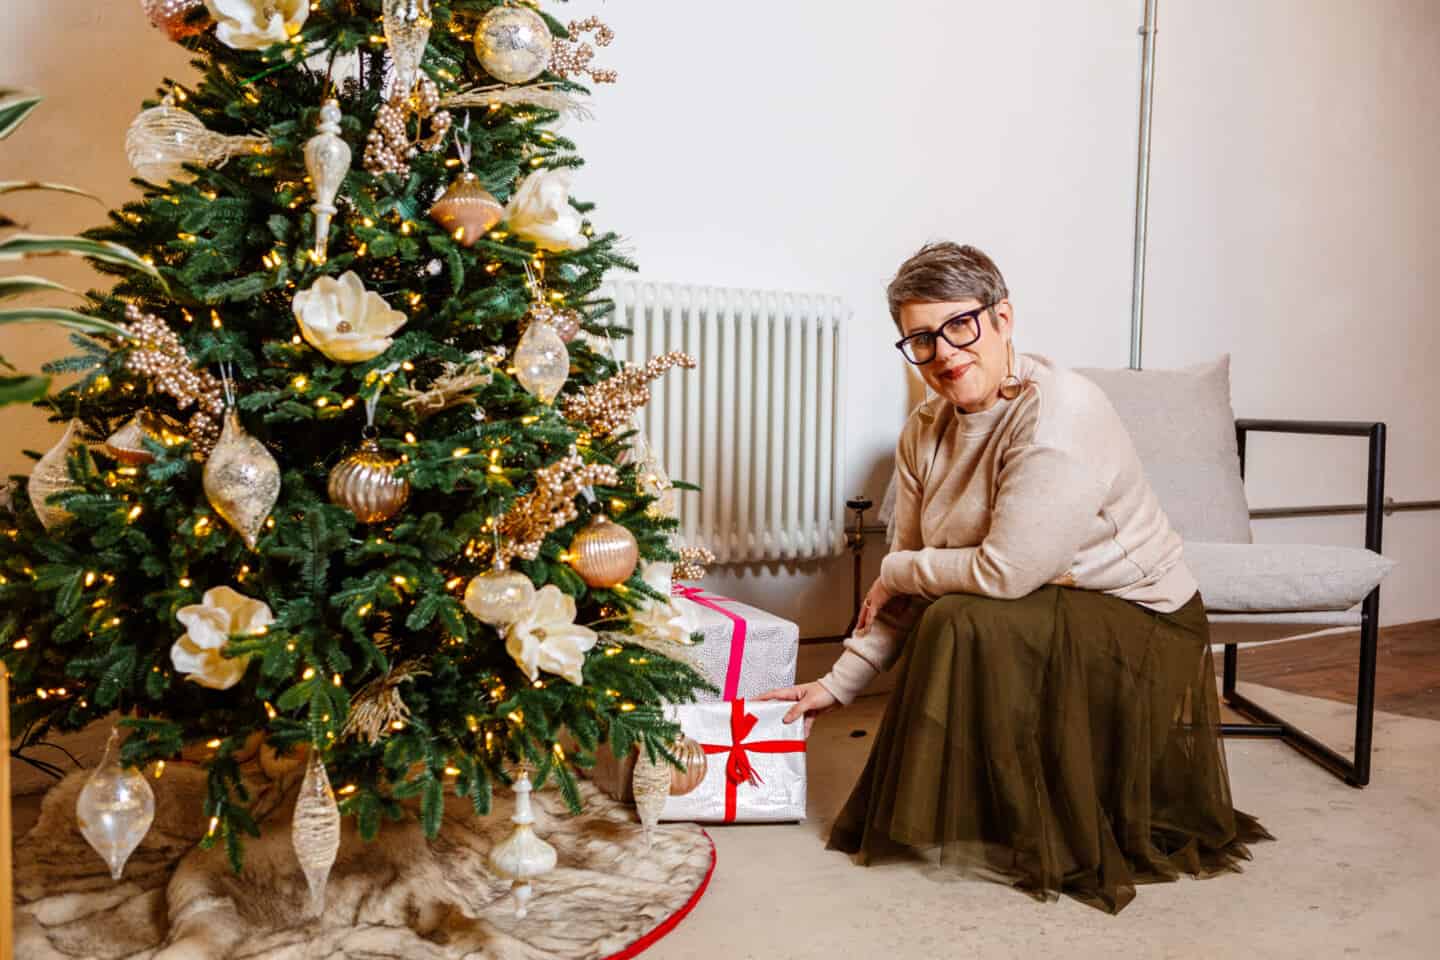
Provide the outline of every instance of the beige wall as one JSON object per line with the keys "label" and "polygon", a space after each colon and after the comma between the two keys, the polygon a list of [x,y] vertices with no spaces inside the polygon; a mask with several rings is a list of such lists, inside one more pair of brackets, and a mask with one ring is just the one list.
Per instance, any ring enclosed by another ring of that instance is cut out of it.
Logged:
{"label": "beige wall", "polygon": [[[621,82],[596,96],[597,120],[566,128],[588,157],[576,191],[599,202],[600,223],[626,233],[649,279],[837,292],[857,308],[850,345],[856,356],[891,356],[881,287],[898,260],[928,237],[954,237],[986,246],[1006,271],[1019,313],[1018,346],[1076,365],[1126,364],[1140,2],[906,0],[864,6],[807,0],[739,0],[721,7],[669,0],[581,1],[561,14],[600,12],[620,36],[598,59],[621,70]],[[1440,296],[1440,118],[1440,5],[1426,0],[1161,0],[1146,365],[1166,367],[1233,353],[1235,407],[1241,415],[1387,420],[1391,426],[1390,493],[1400,499],[1440,498],[1440,442],[1426,420],[1440,408],[1440,345],[1429,315]],[[24,131],[0,147],[4,176],[42,176],[90,186],[112,206],[128,194],[123,131],[162,75],[183,75],[184,54],[146,26],[135,2],[5,3],[11,27],[0,39],[7,82],[43,90],[51,99]],[[1249,491],[1255,505],[1359,500],[1363,493],[1363,455],[1354,445],[1323,441],[1257,444]],[[838,631],[848,618],[848,559],[796,571],[762,567],[714,577],[712,589],[755,600],[800,620],[806,634]],[[901,363],[887,361],[851,386],[851,487],[879,497],[908,394]],[[1385,593],[1387,621],[1439,617],[1440,514],[1397,515],[1388,522],[1387,552],[1402,562]],[[54,435],[33,412],[4,412],[0,468],[22,470],[21,447],[45,448]],[[1343,519],[1257,524],[1257,537],[1360,543],[1359,522]],[[52,199],[19,208],[41,229],[76,229],[94,221],[98,207]],[[29,330],[0,332],[0,353],[32,368],[57,350],[63,338]],[[83,284],[83,268],[57,265],[51,273]]]}

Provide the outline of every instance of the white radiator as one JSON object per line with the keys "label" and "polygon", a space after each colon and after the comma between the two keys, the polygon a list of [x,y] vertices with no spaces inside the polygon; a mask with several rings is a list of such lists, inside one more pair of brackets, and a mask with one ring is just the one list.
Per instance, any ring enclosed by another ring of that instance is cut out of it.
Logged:
{"label": "white radiator", "polygon": [[846,384],[843,324],[852,314],[836,297],[621,281],[603,291],[616,302],[615,322],[633,330],[633,336],[613,341],[615,358],[639,363],[666,351],[683,350],[698,357],[698,370],[674,369],[652,387],[652,401],[639,413],[641,427],[671,477],[701,485],[701,493],[680,492],[681,543],[711,548],[720,563],[815,558],[836,554],[843,548],[845,449],[843,390]]}

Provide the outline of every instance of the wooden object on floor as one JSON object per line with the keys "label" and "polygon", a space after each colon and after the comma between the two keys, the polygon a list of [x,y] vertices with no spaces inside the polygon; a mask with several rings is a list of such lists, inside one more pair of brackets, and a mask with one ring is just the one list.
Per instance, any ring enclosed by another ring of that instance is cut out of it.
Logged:
{"label": "wooden object on floor", "polygon": [[[1351,704],[1355,703],[1354,656],[1360,640],[1358,630],[1343,633],[1241,648],[1239,670],[1241,681]],[[1376,680],[1376,709],[1423,719],[1440,720],[1440,619],[1383,627],[1379,633]],[[1217,673],[1221,662],[1217,655]]]}
{"label": "wooden object on floor", "polygon": [[13,957],[13,874],[12,851],[11,796],[9,767],[10,761],[8,753],[10,744],[9,679],[8,673],[0,665],[0,741],[7,747],[7,754],[0,766],[0,959]]}

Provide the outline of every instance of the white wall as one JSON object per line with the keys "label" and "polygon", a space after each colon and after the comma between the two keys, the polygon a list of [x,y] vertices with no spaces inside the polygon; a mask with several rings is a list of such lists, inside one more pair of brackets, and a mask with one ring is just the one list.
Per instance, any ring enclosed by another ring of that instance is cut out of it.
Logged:
{"label": "white wall", "polygon": [[[740,0],[727,4],[580,0],[560,15],[601,14],[619,35],[596,59],[621,71],[621,83],[598,90],[595,121],[566,127],[588,159],[576,192],[599,203],[597,222],[627,235],[648,279],[839,293],[857,309],[851,355],[884,358],[851,385],[851,489],[880,497],[910,393],[881,293],[894,266],[925,239],[948,237],[984,246],[1005,270],[1018,314],[1017,345],[1073,365],[1124,365],[1128,360],[1130,265],[1141,3],[1061,0],[1014,3],[908,0],[866,5],[800,0]],[[1440,295],[1440,190],[1433,181],[1440,155],[1440,6],[1426,0],[1215,0],[1199,4],[1161,0],[1145,365],[1158,368],[1233,353],[1235,406],[1240,415],[1387,420],[1391,428],[1389,492],[1398,499],[1440,499],[1440,445],[1423,420],[1440,409],[1440,346],[1426,310]],[[0,150],[4,176],[42,176],[89,185],[114,206],[127,194],[123,131],[161,75],[183,71],[183,52],[146,27],[135,3],[55,0],[43,5],[7,3],[14,27],[0,39],[7,80],[49,93],[46,110]],[[1255,505],[1353,501],[1363,497],[1363,445],[1344,441],[1256,442],[1249,492]],[[711,577],[712,590],[757,601],[800,621],[805,634],[834,633],[849,619],[849,558],[800,569],[748,568]],[[1440,547],[1440,514],[1392,517],[1385,550],[1402,562],[1384,596],[1386,621],[1440,617],[1434,570]],[[1257,523],[1257,538],[1361,542],[1358,520]],[[6,473],[25,468],[17,449],[50,444],[32,413],[5,411],[0,462]],[[25,208],[42,228],[78,229],[95,216],[84,204],[51,200]],[[58,336],[0,331],[0,354],[33,365],[57,349]]]}

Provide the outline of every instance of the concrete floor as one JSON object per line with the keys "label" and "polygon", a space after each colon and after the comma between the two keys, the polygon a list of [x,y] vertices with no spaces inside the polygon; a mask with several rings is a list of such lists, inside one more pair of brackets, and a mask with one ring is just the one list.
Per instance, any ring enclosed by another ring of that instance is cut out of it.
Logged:
{"label": "concrete floor", "polygon": [[[1066,899],[1045,905],[997,884],[951,878],[922,862],[865,868],[823,848],[824,835],[864,762],[885,698],[872,696],[818,721],[810,747],[810,821],[800,825],[711,827],[718,852],[718,866],[707,897],[673,933],[645,955],[653,960],[775,958],[786,960],[888,958],[1200,958],[1435,958],[1440,952],[1440,722],[1385,714],[1377,716],[1374,782],[1363,791],[1346,786],[1276,741],[1231,741],[1227,747],[1237,805],[1261,818],[1279,840],[1257,846],[1244,874],[1142,887],[1134,903],[1114,918]],[[1256,699],[1342,745],[1352,716],[1343,704],[1253,687]]]}
{"label": "concrete floor", "polygon": [[[1382,713],[1377,715],[1373,784],[1363,790],[1349,788],[1276,741],[1230,741],[1227,746],[1236,804],[1261,818],[1279,841],[1258,845],[1245,874],[1143,887],[1123,914],[1115,918],[1065,899],[1045,905],[997,884],[954,878],[922,862],[865,868],[853,865],[845,855],[824,851],[824,836],[865,761],[886,698],[874,695],[819,719],[809,749],[809,821],[799,825],[710,827],[719,860],[708,894],[674,932],[645,954],[646,960],[788,960],[885,958],[1051,958],[1184,958],[1266,960],[1346,958],[1436,958],[1440,951],[1440,722]],[[1342,749],[1354,719],[1349,706],[1266,688],[1247,688],[1257,699]],[[28,829],[39,797],[16,798],[17,831]]]}

